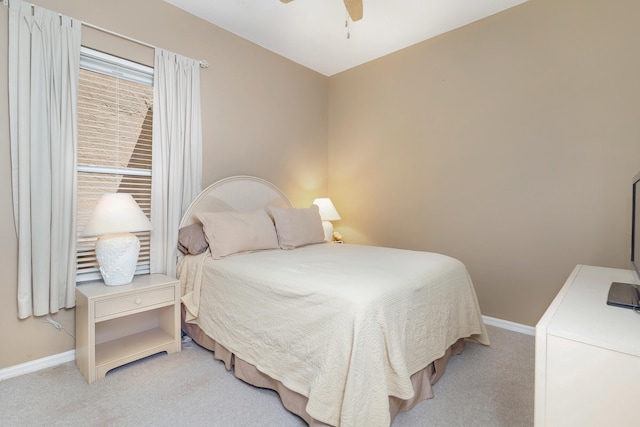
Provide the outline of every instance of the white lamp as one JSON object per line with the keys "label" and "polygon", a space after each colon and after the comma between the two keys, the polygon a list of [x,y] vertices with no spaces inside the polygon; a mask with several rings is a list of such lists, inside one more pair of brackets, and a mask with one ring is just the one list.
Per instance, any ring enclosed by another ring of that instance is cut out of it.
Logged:
{"label": "white lamp", "polygon": [[333,238],[333,226],[330,221],[342,220],[338,213],[333,204],[329,198],[318,198],[313,201],[313,204],[318,205],[319,209],[320,216],[323,222],[323,227],[325,235],[325,241],[330,242]]}
{"label": "white lamp", "polygon": [[138,231],[146,231],[151,230],[150,221],[130,194],[120,193],[109,193],[103,195],[96,206],[90,219],[82,232],[82,236],[100,236],[96,243],[96,255],[105,284],[111,286],[130,284],[134,276],[140,248],[139,239],[131,232]]}

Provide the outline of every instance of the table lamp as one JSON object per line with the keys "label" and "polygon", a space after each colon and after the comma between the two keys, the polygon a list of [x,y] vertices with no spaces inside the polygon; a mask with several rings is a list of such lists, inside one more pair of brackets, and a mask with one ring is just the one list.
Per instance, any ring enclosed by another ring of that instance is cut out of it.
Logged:
{"label": "table lamp", "polygon": [[130,194],[122,193],[109,193],[103,195],[96,206],[90,219],[81,234],[83,237],[100,236],[97,240],[95,250],[101,273],[105,284],[109,286],[125,285],[131,282],[135,273],[140,247],[139,238],[131,232],[151,230],[151,224],[145,214]]}
{"label": "table lamp", "polygon": [[338,213],[333,204],[329,198],[317,198],[312,202],[319,207],[319,211],[323,226],[325,237],[325,241],[329,242],[333,240],[333,226],[330,221],[342,220]]}

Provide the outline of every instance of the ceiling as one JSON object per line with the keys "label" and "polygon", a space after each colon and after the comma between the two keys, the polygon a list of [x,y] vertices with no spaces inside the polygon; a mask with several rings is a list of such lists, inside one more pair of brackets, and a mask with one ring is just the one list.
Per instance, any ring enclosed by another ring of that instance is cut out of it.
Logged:
{"label": "ceiling", "polygon": [[499,12],[522,3],[527,0],[363,0],[364,15],[361,20],[344,25],[347,16],[343,0],[296,0],[286,4],[278,0],[164,0],[169,3],[278,54],[327,76],[332,75]]}

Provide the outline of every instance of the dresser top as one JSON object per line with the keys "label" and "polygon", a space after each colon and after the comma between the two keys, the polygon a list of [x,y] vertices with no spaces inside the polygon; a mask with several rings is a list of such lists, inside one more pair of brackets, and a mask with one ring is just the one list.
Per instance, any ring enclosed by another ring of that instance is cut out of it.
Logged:
{"label": "dresser top", "polygon": [[640,283],[634,271],[582,265],[578,265],[575,269],[538,324],[536,333],[545,329],[547,335],[552,335],[640,357],[640,314],[630,309],[607,305],[608,292],[612,282],[619,282],[636,284]]}

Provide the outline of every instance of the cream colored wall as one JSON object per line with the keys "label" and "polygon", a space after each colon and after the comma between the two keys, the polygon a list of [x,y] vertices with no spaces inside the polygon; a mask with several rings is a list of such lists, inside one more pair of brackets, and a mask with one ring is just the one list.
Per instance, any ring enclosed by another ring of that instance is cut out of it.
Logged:
{"label": "cream colored wall", "polygon": [[[207,185],[218,179],[235,174],[247,174],[262,177],[280,186],[297,206],[308,206],[314,198],[327,193],[327,112],[328,78],[318,74],[192,16],[160,0],[114,0],[107,3],[94,0],[35,0],[36,4],[95,25],[192,58],[208,60],[210,67],[201,71],[203,131],[203,184]],[[73,349],[75,341],[64,332],[55,329],[40,318],[18,320],[16,304],[17,260],[17,241],[13,224],[8,126],[7,69],[4,65],[0,69],[0,228],[0,270],[4,273],[0,291],[0,369]],[[84,28],[83,43],[147,63],[154,61],[151,50]],[[52,317],[70,331],[74,332],[74,310],[66,310]],[[7,25],[2,23],[0,33],[0,58],[7,58],[8,36]],[[8,9],[0,6],[0,22],[8,23]]]}
{"label": "cream colored wall", "polygon": [[531,0],[527,3],[330,78],[329,107],[329,192],[343,220],[334,224],[347,241],[440,252],[462,259],[469,269],[484,314],[533,326],[577,263],[629,268],[631,179],[640,169],[640,57],[638,53],[640,2],[628,0]]}

